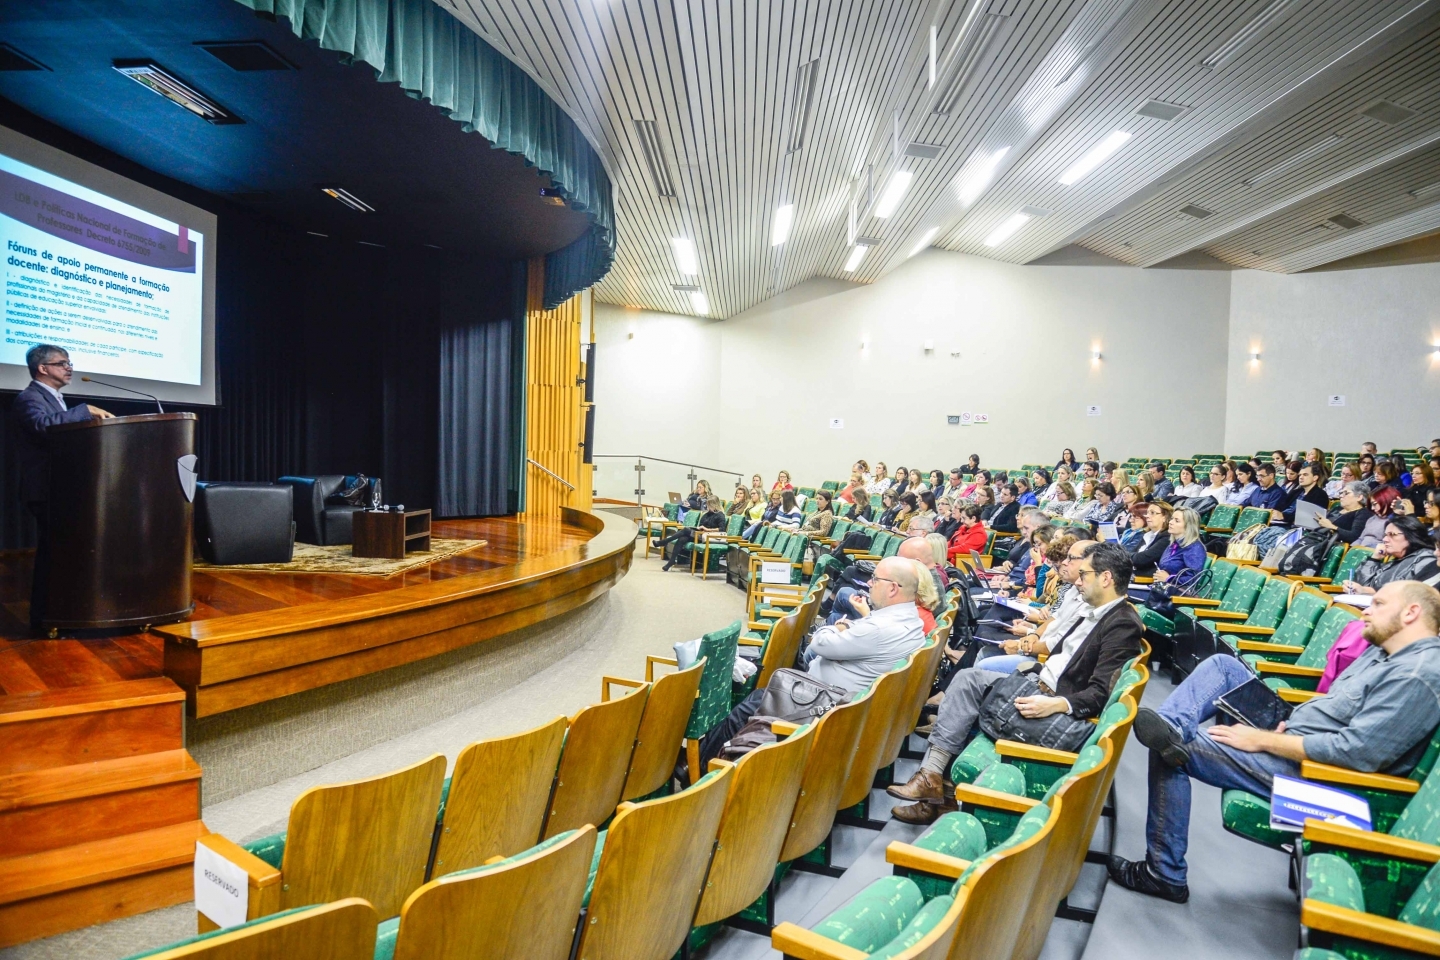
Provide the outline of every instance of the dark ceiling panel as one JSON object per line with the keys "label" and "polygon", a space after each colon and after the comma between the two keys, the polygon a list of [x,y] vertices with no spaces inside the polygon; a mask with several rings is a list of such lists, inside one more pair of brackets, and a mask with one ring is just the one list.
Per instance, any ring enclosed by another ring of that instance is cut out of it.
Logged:
{"label": "dark ceiling panel", "polygon": [[[429,104],[406,96],[395,84],[377,82],[371,67],[342,65],[338,56],[295,38],[286,25],[258,17],[233,0],[34,0],[0,5],[0,32],[15,51],[45,65],[49,70],[0,71],[0,96],[59,126],[158,173],[249,206],[299,228],[343,240],[393,246],[428,245],[454,251],[509,258],[529,257],[559,249],[582,235],[589,223],[582,213],[545,203],[539,191],[550,183],[519,157],[500,151]],[[241,117],[245,123],[219,126],[206,123],[113,70],[113,60],[150,58]],[[375,208],[375,213],[356,213],[320,191],[319,186],[341,185]],[[263,53],[274,54],[287,69],[263,69]]]}

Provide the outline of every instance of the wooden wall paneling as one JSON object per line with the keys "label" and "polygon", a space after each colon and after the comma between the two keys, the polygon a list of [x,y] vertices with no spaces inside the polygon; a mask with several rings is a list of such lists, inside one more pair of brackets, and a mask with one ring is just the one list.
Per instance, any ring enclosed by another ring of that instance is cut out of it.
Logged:
{"label": "wooden wall paneling", "polygon": [[589,480],[581,468],[584,418],[583,388],[577,381],[581,374],[580,337],[588,301],[582,292],[553,310],[543,310],[544,258],[529,261],[527,290],[526,387],[526,456],[572,484],[574,491],[527,461],[525,497],[525,514],[532,516],[554,516],[562,505],[588,509],[590,499]]}

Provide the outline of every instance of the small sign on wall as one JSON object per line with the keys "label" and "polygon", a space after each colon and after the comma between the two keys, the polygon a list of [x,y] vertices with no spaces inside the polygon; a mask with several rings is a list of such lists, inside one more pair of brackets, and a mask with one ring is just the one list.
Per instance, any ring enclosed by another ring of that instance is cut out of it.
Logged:
{"label": "small sign on wall", "polygon": [[976,413],[974,416],[974,423],[979,424],[987,424],[989,420],[988,414]]}
{"label": "small sign on wall", "polygon": [[960,415],[947,415],[947,425],[958,425],[961,423],[961,419]]}
{"label": "small sign on wall", "polygon": [[1328,405],[1332,407],[1342,407],[1346,406],[1346,399],[1345,395],[1330,395],[1328,398]]}
{"label": "small sign on wall", "polygon": [[971,425],[974,421],[974,417],[973,413],[966,411],[968,412],[962,412],[961,417],[961,425]]}
{"label": "small sign on wall", "polygon": [[1087,405],[1086,412],[1087,416],[1096,417],[1101,415],[1102,411],[1100,405]]}
{"label": "small sign on wall", "polygon": [[844,420],[841,418],[830,418],[829,423],[829,427],[832,429],[844,429]]}

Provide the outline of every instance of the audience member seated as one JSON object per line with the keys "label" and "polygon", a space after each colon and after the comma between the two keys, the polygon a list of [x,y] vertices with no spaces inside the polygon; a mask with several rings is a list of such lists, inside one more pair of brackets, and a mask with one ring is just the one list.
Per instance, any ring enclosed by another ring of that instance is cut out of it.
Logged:
{"label": "audience member seated", "polygon": [[792,531],[798,531],[804,519],[804,515],[793,490],[787,489],[780,493],[781,501],[780,508],[771,521],[772,525]]}
{"label": "audience member seated", "polygon": [[871,522],[874,518],[873,509],[870,496],[864,488],[853,491],[853,507],[849,515],[852,520]]}
{"label": "audience member seated", "polygon": [[1303,500],[1323,510],[1328,510],[1330,497],[1325,493],[1323,484],[1325,479],[1324,467],[1317,464],[1301,463],[1297,466],[1295,488],[1287,492],[1285,499],[1280,508],[1272,511],[1272,522],[1280,522],[1288,526],[1295,523],[1296,504]]}
{"label": "audience member seated", "polygon": [[866,482],[861,473],[857,470],[851,474],[850,478],[846,485],[838,491],[836,495],[839,500],[848,503],[853,503],[853,498],[855,490],[863,490]]}
{"label": "audience member seated", "polygon": [[1148,467],[1150,477],[1153,483],[1152,499],[1159,499],[1168,501],[1172,497],[1176,495],[1175,486],[1173,482],[1167,478],[1167,470],[1164,464],[1157,462],[1151,462]]}
{"label": "audience member seated", "polygon": [[747,517],[751,505],[749,488],[739,484],[735,489],[731,505],[725,511],[727,519],[733,516]]}
{"label": "audience member seated", "polygon": [[1318,525],[1323,528],[1335,532],[1340,543],[1347,544],[1356,544],[1364,533],[1367,521],[1372,515],[1368,508],[1370,504],[1370,493],[1368,485],[1360,481],[1348,482],[1338,495],[1340,505],[1326,516],[1317,520]]}
{"label": "audience member seated", "polygon": [[891,486],[892,482],[888,475],[888,469],[885,463],[877,461],[871,481],[866,484],[866,492],[873,498],[883,495]]}
{"label": "audience member seated", "polygon": [[967,459],[967,464],[961,470],[963,475],[972,477],[980,471],[980,458],[978,454],[971,453]]}
{"label": "audience member seated", "polygon": [[1096,487],[1095,496],[1095,502],[1082,518],[1092,525],[1113,522],[1125,507],[1118,499],[1115,487],[1109,481],[1103,481]]}
{"label": "audience member seated", "polygon": [[[759,518],[743,531],[743,538],[751,541],[755,540],[763,523],[773,523],[783,507],[784,494],[779,491],[775,491],[769,494],[768,502],[764,507]],[[753,517],[755,508],[753,506],[749,515]]]}
{"label": "audience member seated", "polygon": [[1060,459],[1055,466],[1056,471],[1063,467],[1069,470],[1073,474],[1079,471],[1079,462],[1077,461],[1072,449],[1066,447],[1063,451]]}
{"label": "audience member seated", "polygon": [[784,470],[780,470],[777,476],[777,479],[770,489],[773,491],[792,491],[795,489],[792,483],[790,474]]}
{"label": "audience member seated", "polygon": [[1230,492],[1230,486],[1226,479],[1227,472],[1224,464],[1216,464],[1211,467],[1208,474],[1208,483],[1197,496],[1214,498],[1219,505],[1225,503]]}
{"label": "audience member seated", "polygon": [[997,499],[996,510],[988,517],[982,517],[991,529],[998,534],[1007,533],[1013,534],[1018,531],[1019,497],[1019,489],[1015,483],[1006,483],[999,486],[996,491]]}
{"label": "audience member seated", "polygon": [[1285,499],[1285,489],[1277,483],[1277,475],[1275,465],[1263,462],[1255,471],[1255,486],[1246,499],[1238,505],[1245,507],[1253,507],[1272,510],[1272,514],[1278,511]]}
{"label": "audience member seated", "polygon": [[892,527],[901,509],[898,497],[893,490],[888,490],[881,496],[881,513],[875,522],[880,528],[887,529]]}
{"label": "audience member seated", "polygon": [[1352,578],[1341,584],[1348,594],[1376,594],[1378,589],[1391,582],[1410,580],[1420,581],[1432,586],[1440,584],[1440,569],[1432,552],[1433,541],[1423,525],[1413,517],[1396,517],[1392,516],[1385,525],[1383,537],[1373,553],[1356,570]]}
{"label": "audience member seated", "polygon": [[1180,507],[1173,510],[1167,524],[1169,543],[1158,563],[1153,577],[1156,582],[1167,583],[1173,581],[1175,586],[1183,587],[1192,582],[1204,570],[1207,552],[1202,539],[1202,524],[1198,512],[1186,507]]}
{"label": "audience member seated", "polygon": [[1375,473],[1376,462],[1374,454],[1369,453],[1362,453],[1357,462],[1359,467],[1359,479],[1371,487],[1372,491],[1381,484]]}
{"label": "audience member seated", "polygon": [[1029,550],[1032,538],[1035,531],[1048,524],[1048,519],[1039,508],[1031,506],[1021,508],[1018,521],[1019,538],[999,567],[995,568],[994,572],[1013,576],[1018,566],[1022,572],[1029,562]]}
{"label": "audience member seated", "polygon": [[898,500],[899,509],[894,517],[891,527],[896,530],[904,530],[909,520],[919,512],[919,498],[914,492],[906,492],[899,495]]}
{"label": "audience member seated", "polygon": [[813,538],[817,537],[824,538],[828,537],[835,520],[835,516],[832,508],[833,500],[833,495],[830,491],[822,489],[816,492],[817,510],[806,516],[800,528],[800,533]]}
{"label": "audience member seated", "polygon": [[911,518],[920,517],[934,521],[939,517],[934,493],[929,489],[921,491],[917,496],[918,508]]}
{"label": "audience member seated", "polygon": [[[1229,488],[1222,502],[1226,504],[1241,507],[1249,505],[1253,493],[1259,489],[1256,479],[1256,468],[1248,462],[1236,464],[1234,468],[1235,480],[1229,484]],[[1273,471],[1271,475],[1273,481]]]}
{"label": "audience member seated", "polygon": [[[858,620],[847,620],[821,626],[814,632],[802,656],[805,672],[819,682],[843,688],[853,694],[859,692],[924,643],[925,631],[915,603],[919,586],[919,566],[915,561],[897,556],[882,559],[874,569],[868,600],[868,615]],[[732,709],[729,715],[705,736],[701,744],[701,765],[718,756],[723,747],[756,713],[767,690],[758,688]],[[682,753],[677,766],[686,766],[686,759]]]}
{"label": "audience member seated", "polygon": [[959,527],[960,521],[959,513],[953,501],[948,498],[941,498],[937,503],[937,517],[935,527],[935,532],[944,538],[947,542]]}
{"label": "audience member seated", "polygon": [[1055,494],[1048,499],[1043,511],[1047,516],[1056,517],[1065,516],[1068,509],[1074,506],[1075,500],[1075,491],[1073,485],[1068,481],[1058,481],[1051,486]]}
{"label": "audience member seated", "polygon": [[1130,555],[1135,576],[1153,576],[1160,561],[1167,552],[1171,542],[1169,527],[1174,509],[1165,501],[1157,500],[1147,504],[1145,526],[1133,536],[1126,538],[1122,545]]}
{"label": "audience member seated", "polygon": [[704,530],[722,532],[726,529],[727,521],[722,509],[722,504],[718,497],[710,496],[704,505],[705,511],[694,528],[681,526],[654,544],[665,559],[663,570],[668,571],[684,558],[687,546],[694,542],[696,530]]}
{"label": "audience member seated", "polygon": [[1357,482],[1359,478],[1359,469],[1358,464],[1352,462],[1341,465],[1328,481],[1325,488],[1327,495],[1333,500],[1338,499],[1345,487],[1352,483]]}
{"label": "audience member seated", "polygon": [[702,479],[697,482],[692,493],[683,500],[679,513],[682,518],[687,511],[694,510],[705,510],[709,500],[713,495],[708,482]]}
{"label": "audience member seated", "polygon": [[1400,499],[1399,493],[1392,488],[1380,488],[1372,490],[1370,505],[1370,516],[1367,518],[1363,534],[1355,541],[1358,546],[1376,547],[1384,537],[1385,526],[1393,514],[1394,506]]}
{"label": "audience member seated", "polygon": [[1186,863],[1191,801],[1191,778],[1224,789],[1238,789],[1268,798],[1275,775],[1299,776],[1301,762],[1307,759],[1359,771],[1404,775],[1415,767],[1440,721],[1440,593],[1422,584],[1406,581],[1387,584],[1364,612],[1364,636],[1373,646],[1336,680],[1327,694],[1297,705],[1282,726],[1272,732],[1241,724],[1216,724],[1202,731],[1200,725],[1216,715],[1215,699],[1253,678],[1248,666],[1230,656],[1213,656],[1199,664],[1157,711],[1141,707],[1134,726],[1134,737],[1151,750],[1146,857],[1139,862],[1110,857],[1110,879],[1128,889],[1180,903],[1188,899]]}
{"label": "audience member seated", "polygon": [[1100,545],[1096,540],[1078,540],[1068,537],[1063,556],[1056,564],[1057,580],[1063,585],[1053,606],[1026,613],[1023,618],[1011,622],[1008,628],[987,627],[988,631],[979,635],[999,643],[987,643],[977,654],[976,666],[995,672],[1013,673],[1027,663],[1036,662],[1039,654],[1050,654],[1050,643],[1057,643],[1085,612],[1088,608],[1081,593],[1074,585],[1079,562]]}
{"label": "audience member seated", "polygon": [[1082,616],[1054,640],[1045,664],[1012,674],[986,670],[983,665],[958,671],[943,697],[920,769],[906,784],[888,787],[889,794],[912,804],[895,808],[891,815],[905,823],[928,824],[956,805],[944,782],[951,760],[968,742],[984,717],[983,732],[993,739],[1012,739],[1054,749],[1077,750],[1095,728],[1089,721],[1104,709],[1112,685],[1126,661],[1140,653],[1143,629],[1139,616],[1125,597],[1131,574],[1130,558],[1115,544],[1101,544],[1088,551],[1075,569],[1074,582],[1087,607]]}
{"label": "audience member seated", "polygon": [[987,537],[987,531],[981,517],[981,508],[973,504],[967,504],[959,510],[960,525],[950,539],[948,556],[953,566],[959,557],[967,559],[972,551],[979,553],[984,549]]}
{"label": "audience member seated", "polygon": [[[1073,474],[1068,468],[1060,467],[1055,470],[1053,480],[1043,493],[1038,493],[1042,504],[1056,499],[1062,483],[1070,485],[1073,479]],[[1073,485],[1071,485],[1071,501],[1074,497]]]}
{"label": "audience member seated", "polygon": [[1404,492],[1404,496],[1410,503],[1412,509],[1418,514],[1423,514],[1430,492],[1435,489],[1435,476],[1428,462],[1424,459],[1419,459],[1409,472],[1409,483]]}
{"label": "audience member seated", "polygon": [[950,470],[942,496],[946,498],[953,499],[960,497],[963,491],[968,484],[959,467]]}
{"label": "audience member seated", "polygon": [[1083,521],[1085,516],[1095,504],[1095,492],[1100,481],[1091,479],[1083,479],[1076,486],[1076,498],[1060,516],[1067,520],[1078,521]]}
{"label": "audience member seated", "polygon": [[1129,530],[1143,530],[1146,522],[1146,504],[1134,484],[1127,484],[1119,488],[1116,500],[1122,508],[1115,513],[1113,521],[1122,533]]}
{"label": "audience member seated", "polygon": [[1030,480],[1032,491],[1038,506],[1040,501],[1048,499],[1048,493],[1052,485],[1052,477],[1050,471],[1041,468],[1034,471],[1031,476]]}
{"label": "audience member seated", "polygon": [[930,491],[938,498],[943,495],[946,487],[944,471],[939,470],[932,470],[928,475],[928,483]]}
{"label": "audience member seated", "polygon": [[1019,492],[1018,501],[1022,507],[1029,506],[1038,506],[1038,499],[1032,489],[1030,479],[1020,476],[1015,478],[1011,481],[1016,485]]}

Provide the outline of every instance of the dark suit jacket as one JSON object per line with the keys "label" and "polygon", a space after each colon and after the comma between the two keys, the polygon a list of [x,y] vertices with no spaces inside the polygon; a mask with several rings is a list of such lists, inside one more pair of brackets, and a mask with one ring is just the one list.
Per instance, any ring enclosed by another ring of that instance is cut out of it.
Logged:
{"label": "dark suit jacket", "polygon": [[68,409],[63,409],[53,396],[34,380],[16,396],[9,412],[9,425],[18,469],[21,500],[28,502],[48,500],[49,484],[49,454],[46,430],[51,425],[92,419],[87,404],[79,403]]}
{"label": "dark suit jacket", "polygon": [[1125,662],[1139,654],[1143,632],[1142,622],[1132,603],[1122,600],[1098,622],[1060,676],[1055,694],[1069,700],[1072,718],[1082,720],[1097,717],[1104,708],[1112,688]]}

